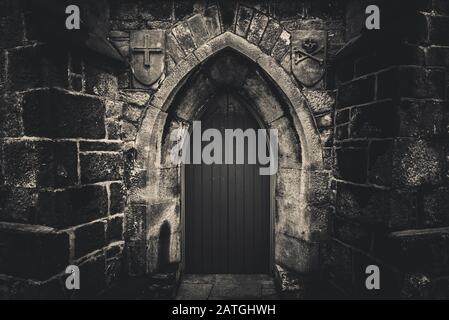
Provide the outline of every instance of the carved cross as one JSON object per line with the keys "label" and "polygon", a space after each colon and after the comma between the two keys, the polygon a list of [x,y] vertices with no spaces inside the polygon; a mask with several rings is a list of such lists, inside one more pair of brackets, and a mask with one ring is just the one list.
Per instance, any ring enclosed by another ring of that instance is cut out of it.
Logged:
{"label": "carved cross", "polygon": [[150,67],[150,53],[162,53],[162,48],[151,48],[149,44],[150,42],[149,36],[147,33],[144,38],[144,46],[142,47],[136,47],[132,49],[133,52],[138,53],[143,53],[144,55],[144,64],[146,67]]}

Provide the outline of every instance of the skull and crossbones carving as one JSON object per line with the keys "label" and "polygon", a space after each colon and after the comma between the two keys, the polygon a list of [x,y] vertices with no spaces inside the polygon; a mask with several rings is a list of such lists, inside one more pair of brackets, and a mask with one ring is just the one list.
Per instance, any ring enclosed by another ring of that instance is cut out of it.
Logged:
{"label": "skull and crossbones carving", "polygon": [[310,39],[306,39],[302,45],[302,49],[297,48],[299,47],[294,47],[293,50],[293,54],[297,54],[294,59],[294,63],[297,64],[305,60],[305,59],[309,58],[317,62],[321,65],[324,63],[324,59],[321,59],[315,56],[317,54],[323,51],[324,47],[319,47],[317,43],[313,40],[309,38]]}

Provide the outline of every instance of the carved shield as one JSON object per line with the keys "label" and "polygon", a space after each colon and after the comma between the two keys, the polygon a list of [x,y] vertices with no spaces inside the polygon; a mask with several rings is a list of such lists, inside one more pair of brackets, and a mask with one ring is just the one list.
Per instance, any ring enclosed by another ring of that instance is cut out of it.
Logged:
{"label": "carved shield", "polygon": [[160,79],[164,72],[165,64],[165,32],[161,30],[141,30],[137,31],[132,31],[130,35],[130,42],[131,64],[134,76],[134,84],[138,87],[143,86],[149,87],[156,83]]}
{"label": "carved shield", "polygon": [[298,30],[291,33],[292,45],[292,58],[291,60],[292,72],[297,80],[304,85],[308,87],[311,87],[317,84],[323,77],[325,73],[327,42],[327,31],[311,30]]}

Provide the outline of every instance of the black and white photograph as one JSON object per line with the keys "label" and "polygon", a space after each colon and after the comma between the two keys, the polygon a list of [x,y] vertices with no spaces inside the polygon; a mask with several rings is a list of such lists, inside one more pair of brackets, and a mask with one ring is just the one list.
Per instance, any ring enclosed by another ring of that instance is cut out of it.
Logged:
{"label": "black and white photograph", "polygon": [[161,308],[169,319],[227,319],[232,316],[289,319],[283,306],[298,300],[449,300],[449,0],[0,0],[0,300],[145,300],[153,308]]}

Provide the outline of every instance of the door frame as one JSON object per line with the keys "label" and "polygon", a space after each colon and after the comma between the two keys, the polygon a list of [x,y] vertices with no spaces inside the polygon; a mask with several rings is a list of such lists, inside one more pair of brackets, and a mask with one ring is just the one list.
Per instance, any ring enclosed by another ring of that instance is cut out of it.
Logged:
{"label": "door frame", "polygon": [[[270,217],[269,221],[270,235],[269,262],[269,274],[274,276],[275,266],[275,193],[277,173],[270,176],[270,188],[269,192],[270,200],[270,207],[269,211]],[[180,167],[181,201],[180,199],[181,217],[181,257],[180,268],[182,273],[184,272],[186,260],[185,254],[186,232],[186,227],[185,223],[186,217],[185,202],[185,164],[184,163]],[[243,101],[245,105],[249,106],[248,110],[262,129],[267,129],[265,124],[262,121],[255,108],[251,102],[237,94],[233,96],[239,100]],[[206,111],[204,107],[208,101],[212,100],[217,97],[220,93],[218,93],[207,100],[200,109],[200,111],[195,118],[199,120],[205,111]],[[190,135],[191,127],[190,127],[188,131]]]}

